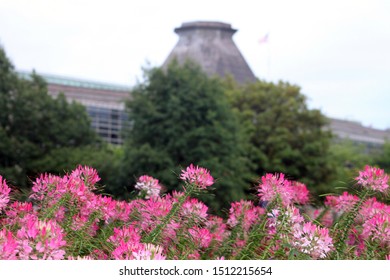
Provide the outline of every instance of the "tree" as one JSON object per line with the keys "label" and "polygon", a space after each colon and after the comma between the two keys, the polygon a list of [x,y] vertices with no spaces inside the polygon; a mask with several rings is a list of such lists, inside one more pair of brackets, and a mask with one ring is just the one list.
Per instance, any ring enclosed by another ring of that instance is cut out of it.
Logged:
{"label": "tree", "polygon": [[125,161],[123,165],[123,174],[128,186],[134,185],[136,177],[146,173],[159,179],[166,187],[170,191],[178,188],[178,177],[180,170],[192,163],[212,170],[214,176],[217,180],[215,187],[215,199],[206,201],[215,211],[228,206],[229,202],[245,197],[246,180],[248,175],[247,161],[243,157],[242,132],[237,118],[233,113],[224,93],[224,88],[220,80],[216,78],[210,78],[195,64],[188,62],[181,66],[175,61],[165,70],[157,68],[146,71],[146,80],[134,88],[132,92],[132,99],[128,101],[127,106],[131,125],[125,146]]}
{"label": "tree", "polygon": [[356,143],[350,140],[343,140],[339,139],[339,140],[333,142],[330,147],[330,153],[331,159],[335,167],[333,171],[334,171],[334,179],[328,185],[337,191],[335,192],[341,192],[345,191],[347,187],[353,185],[354,181],[353,179],[360,170],[363,170],[365,165],[370,165],[374,163],[375,154],[372,154],[367,151],[367,147],[363,144]]}
{"label": "tree", "polygon": [[375,155],[374,158],[374,162],[383,169],[389,174],[390,174],[390,141],[388,140],[386,140],[386,141],[381,148],[380,152]]}
{"label": "tree", "polygon": [[320,111],[308,109],[305,96],[300,93],[300,88],[285,82],[274,83],[261,81],[239,87],[232,82],[226,83],[228,90],[227,94],[233,106],[241,116],[241,122],[248,134],[250,144],[247,148],[247,156],[253,164],[255,173],[259,176],[267,172],[283,172],[291,179],[301,181],[314,191],[320,190],[317,186],[326,184],[331,178],[332,172],[332,167],[329,157],[329,146],[333,135],[325,128],[327,121]]}
{"label": "tree", "polygon": [[75,103],[68,103],[63,95],[55,99],[48,94],[47,86],[44,80],[33,72],[29,79],[23,79],[18,76],[12,64],[7,57],[5,51],[0,47],[0,173],[13,183],[25,187],[29,182],[28,177],[33,177],[38,173],[47,171],[34,168],[35,162],[55,149],[67,147],[79,147],[97,142],[97,136],[91,128],[89,119],[85,109],[82,105]]}

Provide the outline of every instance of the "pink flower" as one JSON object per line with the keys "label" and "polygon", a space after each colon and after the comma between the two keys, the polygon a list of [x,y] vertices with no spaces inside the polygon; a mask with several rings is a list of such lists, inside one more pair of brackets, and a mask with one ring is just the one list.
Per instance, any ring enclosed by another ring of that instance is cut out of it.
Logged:
{"label": "pink flower", "polygon": [[[285,207],[287,208],[281,210],[277,209],[273,209],[268,215],[268,222],[269,234],[273,235],[279,232],[289,232],[293,229],[300,226],[304,219],[300,213],[299,209],[294,206],[290,206]],[[282,234],[282,237],[288,238],[288,236]]]}
{"label": "pink flower", "polygon": [[362,237],[366,239],[377,240],[381,245],[390,247],[390,215],[376,214],[371,218],[369,219],[364,222],[363,227]]}
{"label": "pink flower", "polygon": [[274,175],[269,173],[261,177],[261,182],[258,186],[258,195],[262,202],[270,202],[275,200],[279,196],[282,202],[285,207],[293,202],[294,196],[291,185],[290,181],[284,179],[284,174],[276,174]]}
{"label": "pink flower", "polygon": [[214,183],[214,180],[207,169],[201,167],[195,166],[194,168],[193,164],[189,164],[191,165],[185,169],[187,170],[182,170],[182,172],[180,178],[185,181],[186,181],[191,184],[194,184],[201,189],[205,189],[210,186]]}
{"label": "pink flower", "polygon": [[390,215],[390,205],[380,202],[374,197],[372,198],[367,199],[363,205],[359,213],[360,215],[356,218],[359,218],[359,222],[363,223],[367,220],[371,219],[374,215],[379,214],[383,215],[388,216]]}
{"label": "pink flower", "polygon": [[0,230],[0,260],[16,260],[17,258],[16,254],[17,252],[17,243],[12,234],[12,233],[4,228],[5,229]]}
{"label": "pink flower", "polygon": [[357,195],[352,195],[346,192],[343,192],[343,194],[338,196],[326,196],[325,203],[325,205],[332,208],[338,212],[345,212],[350,211],[355,204],[359,201],[359,197],[355,196]]}
{"label": "pink flower", "polygon": [[[36,220],[37,218],[37,212],[33,211],[32,212],[32,207],[31,203],[23,202],[24,203],[18,202],[14,202],[4,213],[8,216],[2,220],[4,221],[0,221],[0,225],[1,227],[1,222],[8,225],[15,229],[20,229],[20,228],[25,226],[30,220]],[[31,206],[31,212],[27,212],[29,208],[27,207]],[[24,211],[23,207],[26,207],[27,211]]]}
{"label": "pink flower", "polygon": [[111,254],[113,259],[118,260],[133,260],[134,258],[134,252],[138,252],[143,249],[141,243],[135,243],[120,241],[112,252]]}
{"label": "pink flower", "polygon": [[299,227],[295,227],[293,234],[295,238],[292,244],[295,248],[299,250],[303,253],[310,255],[313,259],[325,258],[328,252],[330,252],[333,248],[332,238],[329,236],[329,232],[327,228],[322,228],[317,226],[310,222],[308,222]]}
{"label": "pink flower", "polygon": [[295,181],[291,181],[291,185],[292,199],[293,202],[299,204],[306,204],[309,200],[309,192],[305,184]]}
{"label": "pink flower", "polygon": [[37,178],[33,184],[32,190],[32,194],[29,197],[35,200],[41,201],[45,199],[58,197],[59,192],[60,193],[64,193],[65,189],[64,185],[66,184],[67,178],[63,178],[49,174],[41,174],[39,178]]}
{"label": "pink flower", "polygon": [[136,200],[137,204],[133,204],[136,209],[135,212],[137,212],[137,218],[142,230],[149,232],[153,230],[169,212],[172,208],[172,205],[178,201],[169,194],[163,197],[153,197],[147,200]]}
{"label": "pink flower", "polygon": [[265,213],[264,209],[253,205],[253,201],[246,201],[242,200],[240,201],[231,203],[231,207],[229,211],[229,216],[227,221],[227,225],[231,227],[236,227],[239,223],[245,231],[249,231],[250,227],[255,224],[258,219],[260,215]]}
{"label": "pink flower", "polygon": [[18,259],[36,259],[59,260],[64,258],[66,241],[64,239],[64,234],[61,227],[53,220],[43,221],[38,220],[38,218],[31,215],[31,217],[23,227],[17,231],[18,255]]}
{"label": "pink flower", "polygon": [[83,166],[79,165],[71,174],[70,176],[73,177],[78,178],[82,178],[84,182],[85,185],[92,189],[95,189],[95,185],[100,179],[96,170],[92,168],[87,166]]}
{"label": "pink flower", "polygon": [[137,260],[164,260],[167,258],[163,255],[163,251],[162,247],[151,244],[142,244],[143,246],[144,247],[136,252],[133,252],[134,259]]}
{"label": "pink flower", "polygon": [[205,228],[200,228],[196,226],[192,227],[193,228],[188,229],[188,231],[192,237],[195,244],[200,247],[203,248],[207,248],[210,244],[212,240],[212,235],[211,235],[209,230]]}
{"label": "pink flower", "polygon": [[138,181],[135,186],[135,188],[139,190],[144,194],[146,199],[148,199],[151,197],[158,197],[160,194],[161,187],[158,180],[152,177],[147,175],[144,175],[139,177]]}
{"label": "pink flower", "polygon": [[75,257],[71,256],[68,256],[68,260],[92,260],[94,259],[90,256],[82,256],[84,257],[79,256]]}
{"label": "pink flower", "polygon": [[99,196],[98,199],[98,207],[100,212],[101,212],[103,220],[107,223],[114,222],[112,221],[118,220],[126,222],[129,220],[130,216],[131,213],[136,206],[133,206],[136,204],[136,200],[134,200],[130,203],[126,201],[119,201],[115,200],[110,197],[103,196]]}
{"label": "pink flower", "polygon": [[351,227],[351,229],[348,237],[346,241],[346,244],[352,248],[354,248],[354,255],[360,257],[366,250],[366,244],[367,242],[365,238],[364,239],[361,233],[361,230],[356,228],[357,227]]}
{"label": "pink flower", "polygon": [[200,260],[200,256],[201,257],[199,252],[197,251],[192,251],[192,253],[188,254],[187,259],[190,260]]}
{"label": "pink flower", "polygon": [[227,231],[227,227],[222,218],[217,216],[210,216],[207,221],[206,224],[207,230],[208,228],[211,234],[212,234],[212,238],[217,241],[221,242],[228,236],[229,232]]}
{"label": "pink flower", "polygon": [[364,170],[359,172],[359,176],[355,178],[360,185],[364,187],[366,187],[375,191],[384,192],[389,188],[388,183],[389,178],[388,176],[384,171],[384,170],[366,165]]}
{"label": "pink flower", "polygon": [[145,244],[141,243],[141,237],[138,229],[133,225],[128,226],[120,228],[114,228],[114,233],[107,241],[113,244],[114,248],[111,254],[113,259],[120,260],[149,259],[155,254],[155,258],[163,257],[161,254],[162,250],[160,248],[145,247]]}
{"label": "pink flower", "polygon": [[186,201],[184,203],[181,210],[181,213],[185,219],[189,219],[194,221],[199,222],[205,221],[208,215],[207,213],[208,209],[208,207],[202,202],[194,198],[193,199],[189,199]]}
{"label": "pink flower", "polygon": [[8,186],[5,180],[3,180],[3,178],[0,174],[0,212],[5,208],[9,201],[9,194],[11,190]]}
{"label": "pink flower", "polygon": [[118,228],[114,228],[114,230],[113,235],[109,237],[108,241],[114,244],[118,244],[123,241],[125,242],[136,243],[140,243],[141,237],[139,233],[139,230],[132,225],[131,225],[127,227]]}

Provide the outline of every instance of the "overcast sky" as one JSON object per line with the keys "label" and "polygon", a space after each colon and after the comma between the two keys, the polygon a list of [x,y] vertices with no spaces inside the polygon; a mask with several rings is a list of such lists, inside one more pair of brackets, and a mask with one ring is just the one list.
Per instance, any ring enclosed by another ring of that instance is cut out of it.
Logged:
{"label": "overcast sky", "polygon": [[[231,24],[238,31],[233,38],[255,75],[261,79],[275,82],[282,80],[299,86],[307,97],[309,106],[321,110],[326,116],[357,121],[365,125],[381,129],[390,128],[390,0],[328,0],[324,1],[250,0],[195,0],[191,1],[167,0],[161,1],[144,0],[140,1],[118,0],[0,0],[0,42],[17,70],[35,70],[39,73],[45,73],[132,86],[142,78],[142,68],[148,63],[152,66],[160,66],[178,41],[178,36],[172,31],[184,22],[200,20],[219,21]],[[268,43],[260,45],[259,40],[268,33],[269,37]]]}

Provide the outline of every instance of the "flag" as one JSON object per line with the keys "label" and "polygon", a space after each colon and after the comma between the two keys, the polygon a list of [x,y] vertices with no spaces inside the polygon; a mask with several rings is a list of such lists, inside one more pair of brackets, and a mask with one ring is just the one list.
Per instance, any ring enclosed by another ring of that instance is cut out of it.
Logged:
{"label": "flag", "polygon": [[262,37],[259,41],[260,44],[267,43],[268,41],[269,33],[266,34],[266,35]]}

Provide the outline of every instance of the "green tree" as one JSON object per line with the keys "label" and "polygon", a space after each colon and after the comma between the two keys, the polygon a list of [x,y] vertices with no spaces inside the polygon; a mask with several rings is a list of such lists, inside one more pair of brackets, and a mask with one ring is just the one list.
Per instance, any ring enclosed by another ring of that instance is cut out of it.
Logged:
{"label": "green tree", "polygon": [[28,177],[34,177],[38,173],[46,171],[34,168],[35,162],[55,149],[67,147],[79,147],[97,142],[97,135],[91,130],[88,116],[84,107],[76,103],[68,103],[62,94],[54,100],[48,93],[45,81],[35,73],[31,74],[30,79],[23,79],[18,76],[12,64],[7,57],[4,49],[0,48],[0,173],[13,183],[24,188],[29,182]]}
{"label": "green tree", "polygon": [[390,174],[390,142],[388,139],[384,144],[379,153],[377,153],[374,157],[374,163],[378,165],[379,167],[383,169],[389,174]]}
{"label": "green tree", "polygon": [[332,137],[331,133],[325,129],[327,121],[320,111],[308,109],[305,96],[301,93],[299,87],[285,82],[274,83],[261,81],[239,87],[231,82],[227,84],[229,100],[241,116],[241,123],[246,129],[250,143],[247,149],[247,156],[253,164],[255,173],[260,176],[267,172],[283,172],[292,180],[298,180],[307,184],[314,192],[321,192],[322,189],[331,178],[333,168],[329,157],[329,147]]}
{"label": "green tree", "polygon": [[370,165],[374,163],[374,154],[369,153],[366,148],[364,144],[359,144],[354,142],[350,140],[343,140],[339,139],[339,140],[332,142],[330,148],[330,152],[331,160],[335,166],[334,170],[334,178],[328,185],[336,192],[340,192],[345,191],[348,187],[353,185],[354,181],[353,178],[357,176],[359,170],[363,169],[365,165]]}
{"label": "green tree", "polygon": [[165,71],[157,68],[146,71],[146,80],[134,88],[132,92],[132,98],[127,104],[131,128],[128,133],[124,156],[123,173],[127,186],[133,186],[137,177],[146,173],[159,179],[168,191],[178,188],[178,176],[181,169],[186,167],[191,163],[207,168],[217,180],[213,199],[205,202],[215,210],[219,210],[227,206],[229,202],[245,197],[246,180],[248,175],[247,161],[243,157],[243,137],[238,120],[233,113],[224,93],[224,88],[220,80],[208,77],[198,66],[190,62],[180,66],[174,61]]}

